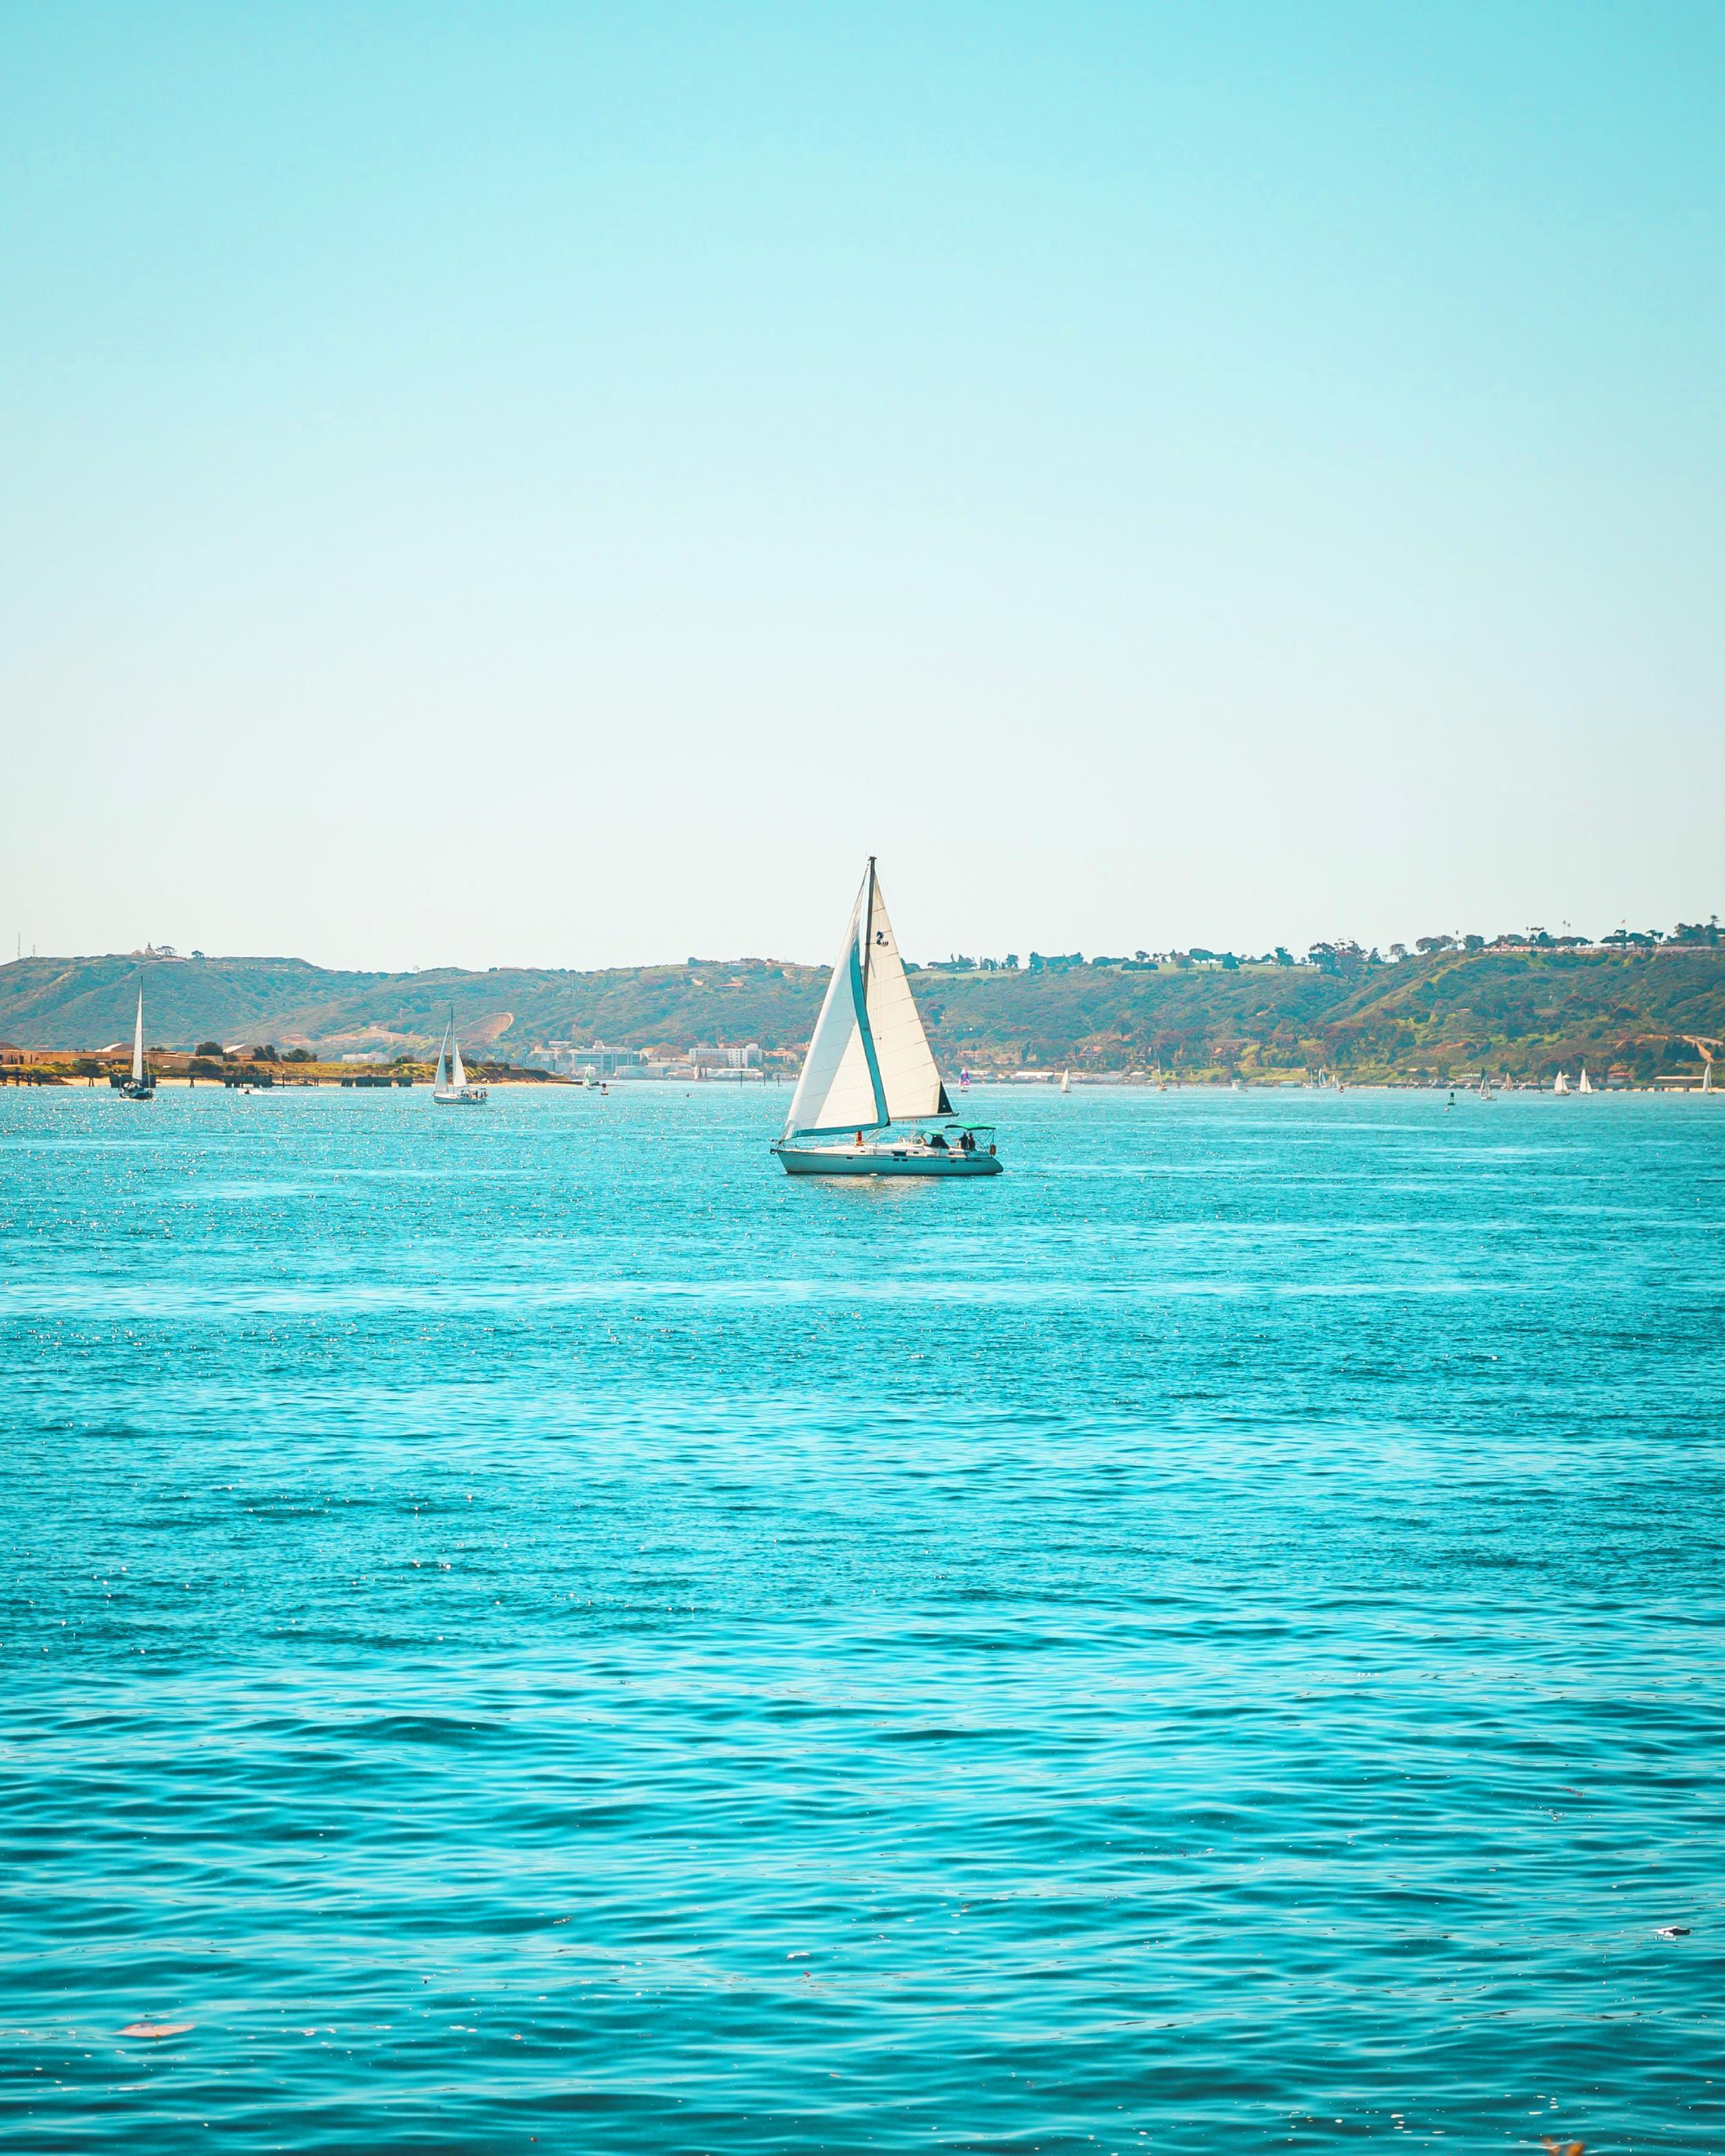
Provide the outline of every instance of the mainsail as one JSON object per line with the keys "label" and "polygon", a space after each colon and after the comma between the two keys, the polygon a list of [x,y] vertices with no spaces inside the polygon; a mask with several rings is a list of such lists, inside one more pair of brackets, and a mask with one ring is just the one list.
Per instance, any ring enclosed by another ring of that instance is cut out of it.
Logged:
{"label": "mainsail", "polygon": [[142,988],[140,985],[136,1018],[131,1076],[135,1084],[142,1085],[145,1073]]}
{"label": "mainsail", "polygon": [[453,1011],[450,1024],[451,1048],[450,1084],[454,1089],[461,1089],[466,1086],[467,1081],[458,1041],[454,1036]]}
{"label": "mainsail", "polygon": [[911,991],[871,858],[831,979],[788,1116],[785,1135],[817,1136],[882,1128],[895,1122],[951,1114],[951,1107]]}
{"label": "mainsail", "polygon": [[440,1045],[439,1057],[433,1087],[437,1091],[445,1090],[448,1083],[447,1051],[453,1027],[453,1014]]}

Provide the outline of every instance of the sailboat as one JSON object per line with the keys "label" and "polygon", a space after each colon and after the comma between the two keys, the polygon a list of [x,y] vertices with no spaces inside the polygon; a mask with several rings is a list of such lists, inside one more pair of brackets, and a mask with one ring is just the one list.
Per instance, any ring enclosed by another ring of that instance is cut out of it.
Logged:
{"label": "sailboat", "polygon": [[1070,1070],[1063,1070],[1059,1089],[1062,1095],[1070,1095],[1071,1090]]}
{"label": "sailboat", "polygon": [[870,856],[780,1138],[772,1147],[788,1174],[866,1175],[993,1175],[1003,1170],[993,1145],[993,1127],[956,1120],[915,1003]]}
{"label": "sailboat", "polygon": [[1553,1089],[1554,1093],[1561,1095],[1569,1094],[1570,1089],[1566,1074],[1559,1070],[1555,1077]]}
{"label": "sailboat", "polygon": [[1584,1064],[1580,1073],[1578,1091],[1582,1094],[1589,1094],[1594,1090],[1591,1085]]}
{"label": "sailboat", "polygon": [[137,1004],[131,1077],[121,1082],[118,1089],[124,1098],[136,1101],[153,1101],[156,1091],[156,1081],[146,1061],[144,1045],[143,1014],[143,992],[140,983]]}
{"label": "sailboat", "polygon": [[433,1100],[439,1105],[482,1105],[489,1099],[487,1088],[469,1085],[455,1034],[454,1009],[452,1006],[434,1080]]}

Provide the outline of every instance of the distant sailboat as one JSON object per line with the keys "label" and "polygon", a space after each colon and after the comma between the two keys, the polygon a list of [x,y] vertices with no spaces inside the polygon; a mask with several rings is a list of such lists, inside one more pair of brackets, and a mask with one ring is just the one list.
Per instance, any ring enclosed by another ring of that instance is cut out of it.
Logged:
{"label": "distant sailboat", "polygon": [[[788,1173],[869,1176],[996,1174],[1003,1169],[993,1144],[993,1127],[960,1122],[954,1116],[908,982],[870,857],[780,1137],[773,1148]],[[935,1124],[936,1127],[895,1130],[894,1126]]]}
{"label": "distant sailboat", "polygon": [[489,1099],[487,1088],[469,1085],[455,1034],[454,1010],[452,1006],[434,1080],[433,1101],[439,1105],[482,1105]]}
{"label": "distant sailboat", "polygon": [[1582,1094],[1589,1094],[1594,1090],[1591,1085],[1584,1064],[1581,1070],[1578,1090]]}
{"label": "distant sailboat", "polygon": [[1559,1070],[1555,1078],[1553,1089],[1554,1093],[1561,1095],[1569,1094],[1570,1089],[1566,1074]]}
{"label": "distant sailboat", "polygon": [[1070,1070],[1063,1070],[1059,1090],[1062,1095],[1070,1095],[1071,1089]]}
{"label": "distant sailboat", "polygon": [[143,993],[140,983],[137,1002],[131,1077],[121,1083],[118,1090],[126,1099],[138,1101],[152,1101],[155,1096],[156,1081],[146,1063],[144,1047]]}

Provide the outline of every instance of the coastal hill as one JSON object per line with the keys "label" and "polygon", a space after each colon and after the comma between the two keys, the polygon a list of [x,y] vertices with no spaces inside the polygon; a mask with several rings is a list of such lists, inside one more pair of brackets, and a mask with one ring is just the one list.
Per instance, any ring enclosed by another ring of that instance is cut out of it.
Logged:
{"label": "coastal hill", "polygon": [[[1322,947],[1300,964],[1178,956],[1168,962],[1039,960],[1034,969],[925,967],[912,976],[916,993],[942,1063],[988,1070],[1069,1065],[1077,1070],[1285,1076],[1318,1065],[1358,1078],[1453,1078],[1471,1069],[1529,1078],[1580,1064],[1639,1082],[1702,1067],[1688,1036],[1725,1037],[1725,943],[1717,930],[1697,931],[1683,940],[1625,947],[1436,948],[1389,963],[1344,947]],[[451,1003],[472,1051],[522,1061],[552,1040],[685,1050],[698,1043],[759,1043],[764,1050],[793,1051],[807,1042],[826,982],[826,970],[747,958],[583,973],[507,968],[394,973],[338,972],[287,957],[191,957],[136,954],[72,958],[31,957],[0,966],[0,1040],[26,1048],[93,1050],[129,1038],[141,977],[151,1043],[187,1049],[203,1040],[315,1046],[322,1055],[433,1053]]]}

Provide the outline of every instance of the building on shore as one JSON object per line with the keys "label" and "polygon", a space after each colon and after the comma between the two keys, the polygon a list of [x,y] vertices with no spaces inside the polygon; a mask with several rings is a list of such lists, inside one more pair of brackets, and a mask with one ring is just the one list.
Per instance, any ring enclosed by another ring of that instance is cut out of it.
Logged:
{"label": "building on shore", "polygon": [[556,1075],[570,1077],[593,1076],[604,1081],[643,1077],[648,1075],[646,1059],[640,1051],[625,1048],[613,1048],[600,1041],[584,1047],[566,1040],[550,1042],[545,1050],[527,1059],[552,1070]]}
{"label": "building on shore", "polygon": [[568,1078],[592,1077],[607,1082],[645,1080],[688,1082],[701,1081],[759,1079],[764,1076],[762,1050],[757,1042],[738,1045],[701,1042],[686,1052],[674,1048],[653,1051],[611,1046],[599,1040],[584,1047],[571,1040],[553,1040],[526,1058],[530,1063]]}

